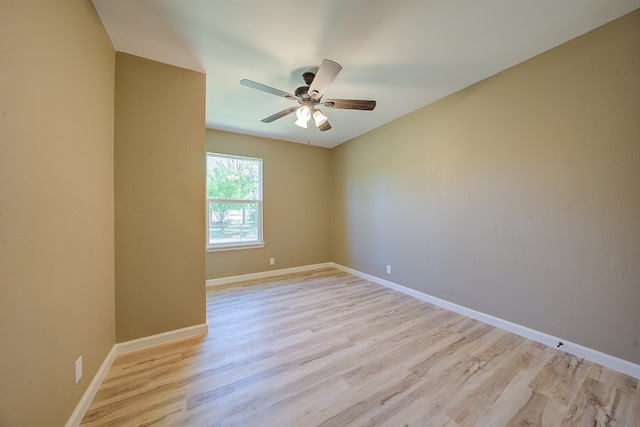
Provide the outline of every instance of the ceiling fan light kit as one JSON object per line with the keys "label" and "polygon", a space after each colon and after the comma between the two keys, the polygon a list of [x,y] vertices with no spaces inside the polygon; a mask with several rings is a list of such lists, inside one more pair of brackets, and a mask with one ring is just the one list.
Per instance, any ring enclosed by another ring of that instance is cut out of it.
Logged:
{"label": "ceiling fan light kit", "polygon": [[320,127],[321,124],[328,120],[326,116],[319,110],[315,110],[314,114],[313,112],[313,116],[316,126],[319,127]]}
{"label": "ceiling fan light kit", "polygon": [[370,111],[374,109],[377,101],[369,100],[355,100],[339,99],[322,101],[322,97],[327,88],[341,70],[341,66],[332,60],[324,59],[317,73],[307,72],[302,74],[306,85],[299,87],[294,91],[295,95],[246,79],[240,81],[241,85],[286,98],[299,103],[301,107],[291,107],[260,120],[265,123],[269,123],[290,114],[295,111],[297,119],[294,124],[306,129],[312,116],[316,126],[321,132],[331,129],[328,118],[315,107],[319,104],[328,108]]}
{"label": "ceiling fan light kit", "polygon": [[310,112],[309,107],[305,106],[300,106],[296,111],[297,121],[296,119],[295,124],[303,128],[307,128],[308,126],[307,124],[311,116]]}

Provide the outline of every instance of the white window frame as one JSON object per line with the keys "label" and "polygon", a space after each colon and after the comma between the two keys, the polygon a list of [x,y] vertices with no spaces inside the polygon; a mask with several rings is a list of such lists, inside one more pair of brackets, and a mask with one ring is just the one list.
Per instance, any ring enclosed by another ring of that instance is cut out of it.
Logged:
{"label": "white window frame", "polygon": [[[265,246],[263,235],[263,160],[260,158],[225,154],[210,152],[206,152],[206,164],[208,164],[208,157],[211,156],[243,160],[257,161],[259,164],[259,175],[260,179],[259,186],[259,198],[256,200],[240,200],[218,199],[212,199],[208,198],[205,192],[206,216],[206,251],[210,252],[236,250],[257,248],[261,248]],[[237,203],[257,203],[257,239],[246,242],[236,241],[234,242],[213,244],[209,242],[210,234],[210,223],[211,213],[210,202]],[[205,175],[208,178],[208,169]],[[205,182],[205,189],[207,184]]]}

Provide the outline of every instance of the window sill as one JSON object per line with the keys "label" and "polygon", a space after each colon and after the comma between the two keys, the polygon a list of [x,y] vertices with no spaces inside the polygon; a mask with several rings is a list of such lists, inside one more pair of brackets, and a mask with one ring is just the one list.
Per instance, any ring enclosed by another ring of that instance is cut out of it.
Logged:
{"label": "window sill", "polygon": [[263,248],[266,244],[263,242],[251,242],[253,243],[239,244],[220,245],[214,246],[208,246],[205,248],[206,252],[217,252],[222,251],[241,250],[248,249]]}

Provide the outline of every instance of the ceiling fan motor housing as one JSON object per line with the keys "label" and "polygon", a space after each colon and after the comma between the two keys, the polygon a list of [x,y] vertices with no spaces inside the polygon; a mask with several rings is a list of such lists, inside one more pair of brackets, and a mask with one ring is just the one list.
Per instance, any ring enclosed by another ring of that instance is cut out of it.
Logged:
{"label": "ceiling fan motor housing", "polygon": [[296,89],[294,93],[295,93],[296,96],[302,99],[307,99],[311,97],[308,94],[308,92],[309,86],[301,86]]}

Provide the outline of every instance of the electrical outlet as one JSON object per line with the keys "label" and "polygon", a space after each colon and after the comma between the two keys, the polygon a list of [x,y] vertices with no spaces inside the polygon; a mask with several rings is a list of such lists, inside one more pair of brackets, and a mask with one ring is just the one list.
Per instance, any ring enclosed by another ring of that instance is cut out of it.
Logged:
{"label": "electrical outlet", "polygon": [[270,261],[270,265],[274,265],[275,263],[275,258],[273,257],[271,257],[269,263]]}
{"label": "electrical outlet", "polygon": [[391,274],[391,265],[388,265],[387,264],[386,269],[387,274]]}
{"label": "electrical outlet", "polygon": [[82,356],[81,356],[76,360],[75,365],[75,383],[77,384],[81,378],[82,376]]}

